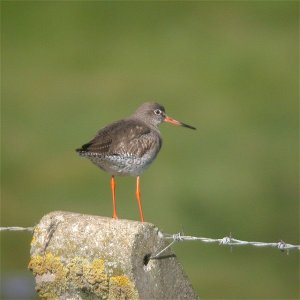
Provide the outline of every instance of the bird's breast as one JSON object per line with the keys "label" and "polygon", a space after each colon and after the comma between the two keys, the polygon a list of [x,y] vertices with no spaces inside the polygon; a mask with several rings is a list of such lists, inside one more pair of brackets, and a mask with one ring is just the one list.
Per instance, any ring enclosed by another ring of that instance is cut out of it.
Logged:
{"label": "bird's breast", "polygon": [[162,142],[159,135],[146,137],[130,142],[124,142],[120,143],[114,148],[110,149],[110,153],[103,154],[91,153],[88,158],[95,164],[102,169],[112,175],[127,176],[139,176],[149,167],[156,157],[161,147]]}

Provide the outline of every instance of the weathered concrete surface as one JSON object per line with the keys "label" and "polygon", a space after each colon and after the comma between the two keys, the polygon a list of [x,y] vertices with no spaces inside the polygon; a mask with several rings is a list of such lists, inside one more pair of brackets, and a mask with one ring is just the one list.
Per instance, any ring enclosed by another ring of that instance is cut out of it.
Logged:
{"label": "weathered concrete surface", "polygon": [[152,224],[126,220],[115,220],[110,218],[66,212],[52,212],[42,218],[40,222],[35,228],[31,246],[31,258],[29,266],[35,276],[36,284],[36,289],[40,297],[44,299],[198,299],[192,287],[171,250],[164,252],[162,258],[149,260],[150,255],[154,255],[165,247],[166,243],[158,229]]}

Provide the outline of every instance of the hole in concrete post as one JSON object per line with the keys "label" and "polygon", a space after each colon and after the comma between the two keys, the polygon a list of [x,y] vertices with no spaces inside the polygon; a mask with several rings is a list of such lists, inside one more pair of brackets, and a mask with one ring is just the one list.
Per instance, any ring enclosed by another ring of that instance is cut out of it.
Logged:
{"label": "hole in concrete post", "polygon": [[144,266],[148,266],[146,265],[148,264],[150,260],[151,254],[146,254],[143,259]]}

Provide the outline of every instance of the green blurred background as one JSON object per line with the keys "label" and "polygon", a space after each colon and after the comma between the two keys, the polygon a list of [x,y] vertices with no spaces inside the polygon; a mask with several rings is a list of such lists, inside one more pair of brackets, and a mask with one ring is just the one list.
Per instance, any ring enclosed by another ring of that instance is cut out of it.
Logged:
{"label": "green blurred background", "polygon": [[[183,230],[185,234],[218,238],[231,234],[238,239],[273,242],[281,240],[299,245],[298,159],[298,1],[208,2],[163,2],[1,1],[2,30],[2,91],[1,226],[33,226],[49,211],[62,210],[107,216],[112,214],[109,176],[75,153],[74,149],[91,139],[98,129],[111,122],[130,115],[144,101],[156,101],[164,105],[169,115],[198,128],[196,132],[163,124],[160,128],[165,140],[162,150],[155,162],[141,179],[145,218],[165,232],[174,233]],[[299,253],[296,249],[287,255],[275,249],[242,247],[233,249],[194,242],[175,244],[174,250],[201,299],[299,299]],[[34,298],[31,285],[32,277],[28,270],[30,233],[1,233],[1,256],[2,298]],[[138,208],[134,196],[135,178],[118,178],[118,211],[121,218],[139,220]]]}

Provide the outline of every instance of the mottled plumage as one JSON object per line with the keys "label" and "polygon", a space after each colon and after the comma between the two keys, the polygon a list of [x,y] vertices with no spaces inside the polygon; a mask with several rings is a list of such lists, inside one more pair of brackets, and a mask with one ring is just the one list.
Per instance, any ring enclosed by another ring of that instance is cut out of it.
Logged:
{"label": "mottled plumage", "polygon": [[80,155],[88,158],[95,164],[112,175],[123,175],[138,176],[144,171],[155,158],[161,147],[162,141],[160,134],[158,130],[152,130],[142,121],[138,119],[132,122],[132,119],[125,119],[116,122],[100,130],[94,138],[89,143],[85,144],[79,149],[77,149]]}
{"label": "mottled plumage", "polygon": [[117,219],[115,195],[115,182],[114,175],[137,176],[137,185],[136,194],[140,211],[141,220],[144,221],[143,213],[141,204],[139,182],[139,177],[142,173],[152,162],[156,157],[162,145],[162,139],[158,127],[162,122],[167,122],[173,124],[195,129],[194,127],[185,124],[166,116],[164,107],[156,103],[149,102],[141,105],[131,117],[113,123],[101,129],[91,141],[85,144],[80,148],[76,150],[80,155],[89,159],[100,168],[112,175],[111,181],[111,185],[113,197],[113,217]]}

